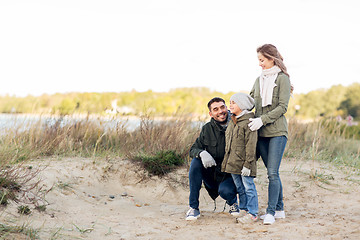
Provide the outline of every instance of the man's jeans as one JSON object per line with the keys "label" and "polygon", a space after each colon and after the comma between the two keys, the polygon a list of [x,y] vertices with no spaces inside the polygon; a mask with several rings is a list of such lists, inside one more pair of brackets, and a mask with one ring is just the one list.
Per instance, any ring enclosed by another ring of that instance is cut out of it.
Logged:
{"label": "man's jeans", "polygon": [[205,186],[209,189],[213,190],[217,190],[220,196],[227,201],[228,204],[231,205],[237,202],[237,195],[236,187],[231,176],[225,179],[219,183],[215,181],[214,174],[214,167],[208,168],[206,169],[204,168],[201,160],[197,158],[193,158],[191,164],[190,163],[189,178],[190,190],[189,203],[190,207],[195,209],[199,209],[199,196],[202,183],[203,181]]}
{"label": "man's jeans", "polygon": [[277,137],[258,137],[257,150],[262,158],[265,165],[267,169],[267,173],[269,181],[268,192],[268,206],[266,212],[273,215],[275,214],[275,211],[280,211],[284,209],[283,198],[283,193],[281,180],[279,176],[279,169],[281,161],[285,148],[288,139],[284,136]]}
{"label": "man's jeans", "polygon": [[238,174],[231,174],[234,182],[237,188],[238,194],[239,192],[240,209],[245,210],[246,210],[251,214],[254,216],[258,216],[258,197],[256,187],[254,183],[254,177],[248,176],[242,176]]}

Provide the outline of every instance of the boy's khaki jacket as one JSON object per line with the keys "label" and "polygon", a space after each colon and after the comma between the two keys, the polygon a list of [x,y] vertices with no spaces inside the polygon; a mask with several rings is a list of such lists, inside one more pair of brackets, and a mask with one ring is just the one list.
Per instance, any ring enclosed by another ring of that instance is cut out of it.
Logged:
{"label": "boy's khaki jacket", "polygon": [[222,163],[222,171],[227,173],[240,174],[243,166],[251,170],[250,176],[256,177],[257,164],[256,149],[258,135],[257,131],[251,131],[248,126],[249,122],[249,118],[254,118],[254,113],[252,112],[239,117],[241,118],[236,118],[232,115],[232,121],[230,121],[225,134],[225,152],[224,159]]}

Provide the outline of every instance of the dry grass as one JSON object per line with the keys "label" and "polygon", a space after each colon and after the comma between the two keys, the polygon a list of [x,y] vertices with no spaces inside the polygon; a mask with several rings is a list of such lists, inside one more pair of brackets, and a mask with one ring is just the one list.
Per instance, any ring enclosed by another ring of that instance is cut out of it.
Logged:
{"label": "dry grass", "polygon": [[344,125],[335,121],[330,119],[328,120],[316,121],[309,123],[302,123],[295,119],[291,119],[289,122],[289,138],[285,153],[285,156],[293,158],[312,160],[326,161],[331,162],[340,166],[343,165],[360,169],[360,142],[355,135],[349,138],[344,130]]}
{"label": "dry grass", "polygon": [[[148,164],[156,160],[157,156],[164,156],[164,153],[170,153],[183,159],[182,163],[187,163],[189,150],[199,133],[200,129],[188,116],[177,116],[163,121],[155,120],[147,114],[141,117],[139,126],[133,130],[128,129],[126,120],[115,118],[111,119],[111,125],[107,119],[85,117],[74,121],[64,118],[40,119],[28,125],[24,124],[7,131],[0,136],[0,180],[0,191],[10,200],[42,206],[47,204],[41,200],[46,191],[41,188],[37,175],[41,169],[31,169],[25,165],[25,161],[46,156],[81,157],[120,157],[140,161],[146,160]],[[345,135],[343,126],[336,124],[332,121],[324,121],[308,123],[302,123],[292,118],[289,123],[289,137],[284,156],[300,160],[316,160],[333,162],[339,166],[349,166],[360,170],[360,142],[354,138],[349,139]],[[154,172],[167,173],[162,169],[172,169],[179,165],[179,161],[171,161],[175,159],[167,159],[159,165],[160,170]]]}
{"label": "dry grass", "polygon": [[150,116],[143,116],[140,120],[140,125],[138,129],[130,134],[126,146],[125,153],[127,158],[132,159],[137,156],[142,155],[154,155],[159,152],[173,151],[178,154],[184,159],[186,159],[191,146],[199,133],[199,129],[193,127],[192,121],[184,117],[165,121],[155,122]]}

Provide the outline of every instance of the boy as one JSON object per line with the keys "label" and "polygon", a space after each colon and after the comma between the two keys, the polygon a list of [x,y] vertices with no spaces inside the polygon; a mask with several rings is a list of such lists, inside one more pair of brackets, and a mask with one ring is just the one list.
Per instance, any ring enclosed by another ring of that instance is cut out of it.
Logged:
{"label": "boy", "polygon": [[[232,114],[231,119],[225,134],[226,138],[226,143],[224,159],[222,165],[222,171],[224,172],[231,173],[233,179],[240,197],[240,205],[245,205],[247,210],[244,216],[237,218],[237,222],[244,223],[254,222],[258,220],[258,198],[254,180],[256,176],[257,160],[256,155],[257,131],[251,131],[248,126],[250,118],[254,118],[254,113],[250,111],[254,106],[254,100],[250,95],[243,93],[237,93],[230,97],[230,105],[229,107]],[[241,193],[246,192],[243,198],[240,193]]]}

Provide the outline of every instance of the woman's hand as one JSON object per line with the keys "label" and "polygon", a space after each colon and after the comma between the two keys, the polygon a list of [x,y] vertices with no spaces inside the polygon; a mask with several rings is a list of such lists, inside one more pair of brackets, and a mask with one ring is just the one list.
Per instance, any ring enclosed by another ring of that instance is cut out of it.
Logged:
{"label": "woman's hand", "polygon": [[259,129],[263,126],[263,123],[260,117],[256,118],[251,118],[249,119],[250,123],[248,125],[251,131],[255,131]]}

